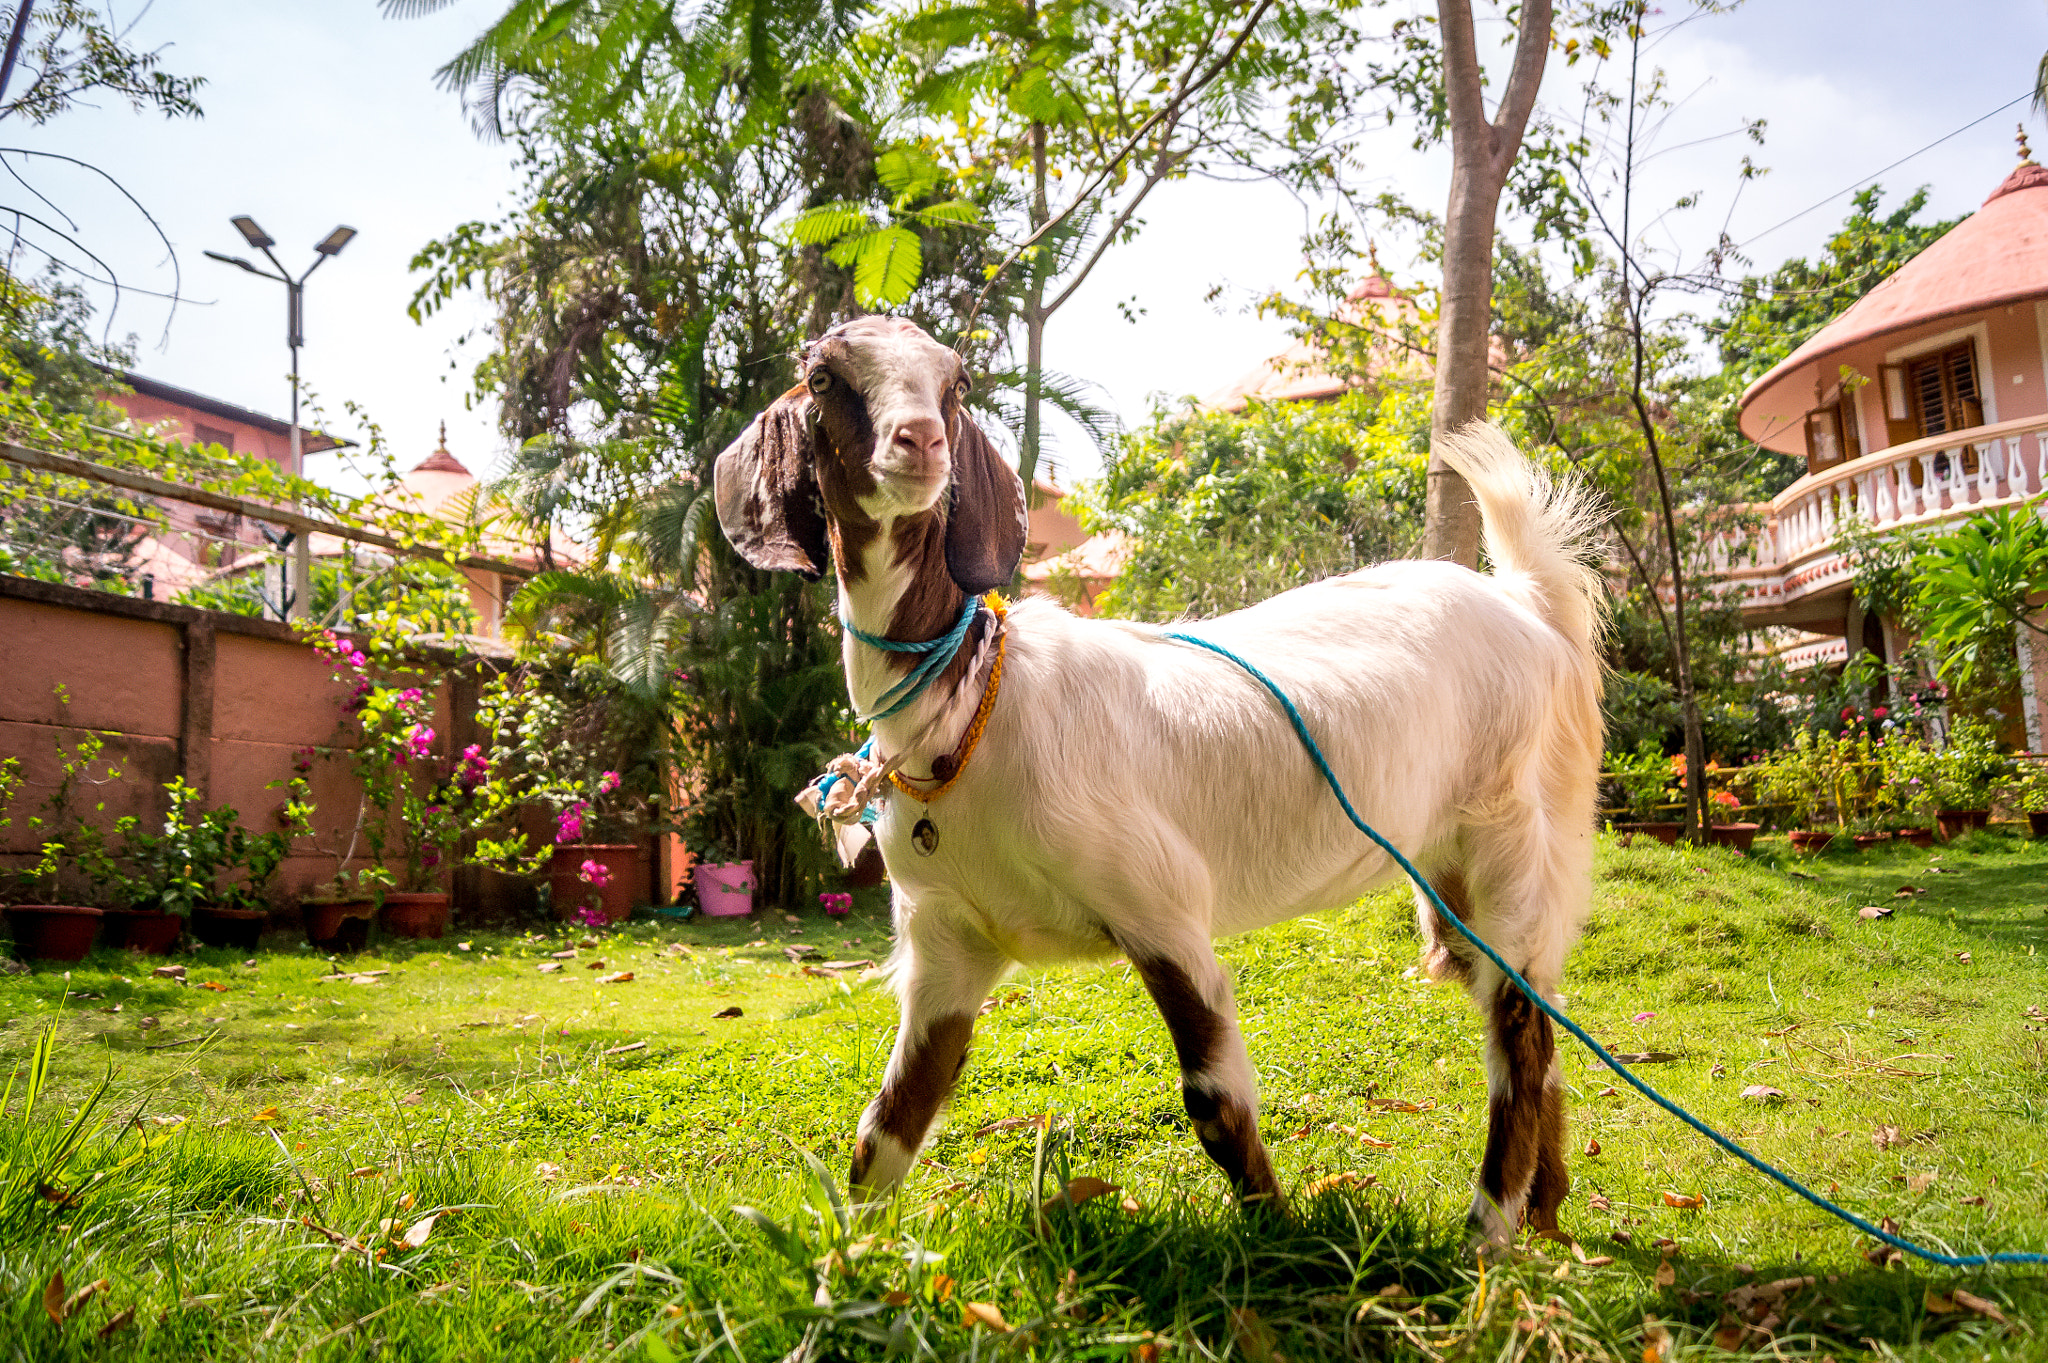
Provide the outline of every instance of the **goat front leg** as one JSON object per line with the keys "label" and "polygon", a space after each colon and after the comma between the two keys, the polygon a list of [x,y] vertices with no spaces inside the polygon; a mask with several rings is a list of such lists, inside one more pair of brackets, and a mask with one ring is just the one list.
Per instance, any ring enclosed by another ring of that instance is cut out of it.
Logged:
{"label": "goat front leg", "polygon": [[870,1201],[888,1196],[908,1173],[942,1105],[950,1097],[964,1064],[976,1015],[1009,963],[992,945],[928,933],[924,942],[907,933],[898,949],[894,968],[900,1007],[899,1029],[881,1089],[861,1117],[849,1181],[857,1200]]}
{"label": "goat front leg", "polygon": [[1181,1070],[1184,1106],[1205,1152],[1226,1173],[1242,1203],[1284,1207],[1284,1198],[1257,1129],[1257,1083],[1239,1030],[1229,974],[1204,943],[1198,959],[1184,965],[1170,955],[1127,954],[1163,1017],[1173,1041]]}

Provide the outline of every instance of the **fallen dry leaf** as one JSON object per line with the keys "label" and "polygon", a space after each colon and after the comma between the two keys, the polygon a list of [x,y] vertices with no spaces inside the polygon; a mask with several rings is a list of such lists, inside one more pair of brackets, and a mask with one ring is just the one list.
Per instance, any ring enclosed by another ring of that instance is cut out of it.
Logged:
{"label": "fallen dry leaf", "polygon": [[1603,1194],[1595,1193],[1589,1199],[1589,1209],[1604,1212],[1610,1210],[1611,1206],[1610,1198]]}
{"label": "fallen dry leaf", "polygon": [[1038,1115],[1000,1119],[976,1130],[974,1134],[977,1138],[998,1132],[1028,1127],[1044,1127],[1048,1121],[1045,1114]]}
{"label": "fallen dry leaf", "polygon": [[576,959],[578,954],[575,949],[569,949],[551,954],[551,959],[558,960],[572,960]]}
{"label": "fallen dry leaf", "polygon": [[1930,1314],[1955,1314],[1960,1308],[1951,1295],[1937,1292],[1930,1288],[1925,1291],[1923,1302],[1923,1309]]}
{"label": "fallen dry leaf", "polygon": [[1613,1255],[1596,1255],[1587,1257],[1582,1261],[1587,1268],[1598,1268],[1611,1265],[1616,1261]]}
{"label": "fallen dry leaf", "polygon": [[1976,1206],[1980,1207],[1986,1205],[1986,1200],[1983,1196],[1979,1195],[1959,1200],[1959,1205],[1968,1206]]}
{"label": "fallen dry leaf", "polygon": [[585,969],[600,970],[605,968],[607,963],[601,959],[596,959],[586,963]]}
{"label": "fallen dry leaf", "polygon": [[1907,1181],[1909,1190],[1916,1193],[1924,1192],[1938,1180],[1939,1173],[1931,1170],[1910,1176]]}
{"label": "fallen dry leaf", "polygon": [[369,1178],[380,1177],[383,1172],[381,1168],[374,1166],[366,1166],[352,1169],[350,1178]]}
{"label": "fallen dry leaf", "polygon": [[1859,918],[1866,920],[1873,920],[1893,917],[1894,909],[1889,906],[1866,905],[1858,910]]}
{"label": "fallen dry leaf", "polygon": [[270,1105],[250,1117],[251,1123],[262,1124],[276,1123],[282,1119],[279,1109],[276,1105]]}
{"label": "fallen dry leaf", "polygon": [[1642,1355],[1643,1363],[1670,1363],[1675,1356],[1674,1342],[1668,1331],[1652,1317],[1645,1316],[1644,1348]]}
{"label": "fallen dry leaf", "polygon": [[104,1340],[132,1322],[136,1314],[136,1308],[131,1306],[123,1309],[110,1318],[96,1333],[97,1338]]}
{"label": "fallen dry leaf", "polygon": [[1675,1269],[1668,1257],[1660,1260],[1660,1264],[1653,1274],[1653,1282],[1659,1287],[1669,1287],[1675,1284],[1676,1276]]}
{"label": "fallen dry leaf", "polygon": [[1880,1124],[1873,1129],[1871,1139],[1874,1147],[1879,1150],[1886,1150],[1900,1141],[1900,1131],[1896,1125]]}
{"label": "fallen dry leaf", "polygon": [[63,1307],[66,1297],[65,1287],[61,1269],[55,1272],[43,1295],[43,1304],[45,1311],[53,1323],[61,1324],[64,1318]]}
{"label": "fallen dry leaf", "polygon": [[1995,1303],[1962,1289],[1956,1289],[1952,1294],[1955,1303],[1978,1315],[1988,1318],[2000,1324],[2009,1324],[2007,1318]]}
{"label": "fallen dry leaf", "polygon": [[1744,1088],[1740,1093],[1743,1098],[1766,1102],[1781,1101],[1788,1096],[1781,1090],[1767,1085],[1753,1084]]}
{"label": "fallen dry leaf", "polygon": [[1133,1196],[1127,1195],[1121,1199],[1120,1206],[1126,1213],[1135,1214],[1142,1210],[1142,1204]]}
{"label": "fallen dry leaf", "polygon": [[1593,1157],[1598,1156],[1601,1152],[1601,1147],[1597,1139],[1590,1139],[1590,1137],[1584,1152],[1587,1157]]}
{"label": "fallen dry leaf", "polygon": [[1001,1333],[1008,1333],[1012,1328],[1005,1320],[999,1308],[991,1303],[973,1302],[965,1305],[963,1323],[970,1326],[979,1325]]}
{"label": "fallen dry leaf", "polygon": [[1149,1341],[1138,1344],[1134,1350],[1132,1356],[1136,1363],[1155,1363],[1161,1357],[1159,1345]]}
{"label": "fallen dry leaf", "polygon": [[187,971],[186,967],[182,964],[158,966],[152,972],[152,978],[165,978],[185,982]]}
{"label": "fallen dry leaf", "polygon": [[437,1215],[429,1215],[415,1223],[405,1231],[400,1241],[403,1247],[410,1249],[417,1249],[423,1246],[431,1234],[437,1219]]}
{"label": "fallen dry leaf", "polygon": [[882,1298],[884,1304],[893,1307],[901,1307],[909,1305],[912,1299],[908,1293],[900,1290],[889,1290]]}
{"label": "fallen dry leaf", "polygon": [[[1612,1052],[1613,1059],[1623,1064],[1635,1065],[1672,1062],[1679,1058],[1676,1053],[1654,1052]],[[1592,1067],[1597,1070],[1609,1068],[1603,1064],[1597,1063]]]}
{"label": "fallen dry leaf", "polygon": [[1245,1357],[1255,1363],[1275,1363],[1278,1358],[1272,1333],[1252,1307],[1232,1308],[1230,1315],[1233,1340]]}
{"label": "fallen dry leaf", "polygon": [[633,971],[620,971],[612,974],[599,977],[595,982],[600,985],[626,983],[633,981],[635,977]]}
{"label": "fallen dry leaf", "polygon": [[954,1279],[949,1275],[942,1273],[937,1273],[932,1280],[933,1291],[936,1299],[942,1302],[950,1299],[954,1286]]}
{"label": "fallen dry leaf", "polygon": [[743,1016],[743,1009],[738,1006],[730,1006],[713,1014],[713,1019],[721,1019],[738,1018]]}
{"label": "fallen dry leaf", "polygon": [[1346,1171],[1315,1180],[1307,1187],[1304,1196],[1312,1198],[1322,1193],[1337,1189],[1358,1186],[1370,1186],[1377,1180],[1375,1175]]}
{"label": "fallen dry leaf", "polygon": [[539,973],[557,973],[563,970],[562,964],[558,962],[547,962],[536,966]]}
{"label": "fallen dry leaf", "polygon": [[1971,963],[1972,959],[1972,953],[1966,950],[1956,952],[1955,959],[1960,963]]}
{"label": "fallen dry leaf", "polygon": [[1703,1206],[1704,1200],[1703,1195],[1696,1194],[1690,1195],[1680,1195],[1665,1191],[1662,1198],[1666,1205],[1676,1209],[1687,1210],[1699,1209]]}
{"label": "fallen dry leaf", "polygon": [[200,988],[214,992],[228,992],[228,986],[214,982],[208,981],[200,983]]}

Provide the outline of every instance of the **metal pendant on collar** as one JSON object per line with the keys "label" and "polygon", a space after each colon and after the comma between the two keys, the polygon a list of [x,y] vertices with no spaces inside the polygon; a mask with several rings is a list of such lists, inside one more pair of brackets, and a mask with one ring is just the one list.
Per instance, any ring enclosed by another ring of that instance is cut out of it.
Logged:
{"label": "metal pendant on collar", "polygon": [[928,857],[935,854],[938,843],[938,830],[929,816],[919,819],[912,829],[911,840],[913,848],[921,855]]}

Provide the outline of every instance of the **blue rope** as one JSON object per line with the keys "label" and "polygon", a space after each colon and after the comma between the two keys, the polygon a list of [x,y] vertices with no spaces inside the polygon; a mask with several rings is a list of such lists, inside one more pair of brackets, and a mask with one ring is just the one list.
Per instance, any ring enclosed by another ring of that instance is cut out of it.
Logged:
{"label": "blue rope", "polygon": [[1961,1268],[2003,1263],[2048,1264],[2048,1253],[2008,1252],[1978,1255],[1950,1255],[1921,1247],[1883,1229],[1832,1202],[1705,1124],[1629,1071],[1587,1033],[1552,1004],[1450,910],[1410,861],[1358,815],[1294,704],[1283,690],[1255,666],[1220,645],[1181,631],[1165,631],[1167,637],[1208,650],[1232,662],[1256,679],[1280,703],[1304,747],[1352,823],[1389,855],[1425,894],[1439,915],[1479,950],[1551,1020],[1566,1030],[1638,1092],[1725,1150],[1821,1209],[1894,1248],[1944,1266]]}
{"label": "blue rope", "polygon": [[894,641],[859,629],[842,616],[840,623],[846,632],[861,643],[888,652],[926,655],[908,675],[878,698],[876,712],[856,718],[862,723],[871,723],[894,716],[915,701],[946,668],[957,654],[980,605],[979,597],[969,593],[964,603],[959,619],[947,634],[936,639],[918,642]]}

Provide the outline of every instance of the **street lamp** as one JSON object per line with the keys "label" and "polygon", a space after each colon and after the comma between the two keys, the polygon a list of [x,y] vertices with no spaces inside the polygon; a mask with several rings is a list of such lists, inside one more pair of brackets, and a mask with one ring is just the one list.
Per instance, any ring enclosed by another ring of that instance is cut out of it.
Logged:
{"label": "street lamp", "polygon": [[[300,407],[299,349],[304,345],[303,318],[303,292],[306,281],[327,260],[339,254],[358,232],[352,227],[338,226],[314,246],[318,258],[295,279],[271,251],[276,242],[248,214],[234,216],[231,221],[250,247],[263,253],[278,272],[269,272],[240,257],[205,250],[208,257],[284,284],[287,289],[287,342],[291,355],[290,379],[291,387],[290,443],[293,475],[304,476]],[[309,613],[311,600],[310,547],[308,537],[301,535],[291,539],[293,550],[291,592],[282,612],[296,618]]]}

